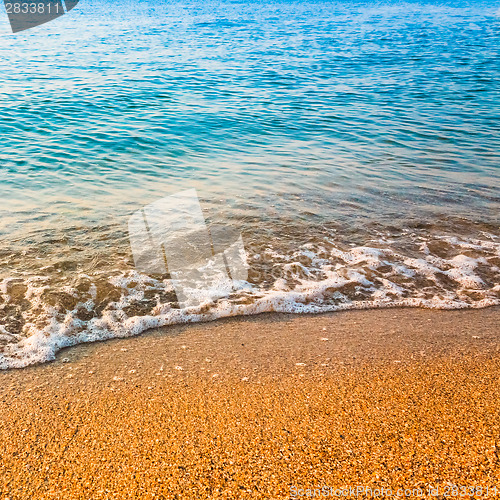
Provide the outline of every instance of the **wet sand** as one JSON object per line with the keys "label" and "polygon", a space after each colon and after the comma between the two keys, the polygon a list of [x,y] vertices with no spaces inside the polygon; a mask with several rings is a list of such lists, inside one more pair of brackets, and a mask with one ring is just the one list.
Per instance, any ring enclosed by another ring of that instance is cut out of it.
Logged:
{"label": "wet sand", "polygon": [[122,499],[289,498],[292,491],[316,487],[420,488],[479,485],[500,488],[500,308],[465,311],[436,311],[409,309],[358,311],[316,316],[266,315],[170,328],[133,338],[80,346],[62,351],[55,362],[26,369],[0,373],[0,499]]}

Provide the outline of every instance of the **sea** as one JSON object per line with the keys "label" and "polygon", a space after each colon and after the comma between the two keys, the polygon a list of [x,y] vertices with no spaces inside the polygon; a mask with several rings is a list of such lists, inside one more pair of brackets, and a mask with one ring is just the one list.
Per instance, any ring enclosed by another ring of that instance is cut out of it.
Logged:
{"label": "sea", "polygon": [[[491,1],[450,2],[300,1],[124,1],[82,0],[73,10],[50,23],[12,34],[6,15],[0,11],[0,369],[20,368],[54,359],[60,349],[76,344],[141,334],[152,328],[267,312],[308,313],[387,307],[419,307],[439,309],[481,308],[500,304],[500,3]],[[130,221],[141,219],[153,253],[163,259],[162,265],[151,265]],[[182,294],[183,260],[195,269],[190,290],[208,291],[189,303]],[[181,231],[174,258],[159,235],[173,239]],[[205,240],[192,237],[186,220],[192,215]],[[211,236],[210,255],[200,251],[200,260],[192,257]],[[223,228],[237,237],[216,240],[217,228]],[[238,264],[227,262],[230,248],[236,249]],[[159,232],[153,234],[151,213]]]}

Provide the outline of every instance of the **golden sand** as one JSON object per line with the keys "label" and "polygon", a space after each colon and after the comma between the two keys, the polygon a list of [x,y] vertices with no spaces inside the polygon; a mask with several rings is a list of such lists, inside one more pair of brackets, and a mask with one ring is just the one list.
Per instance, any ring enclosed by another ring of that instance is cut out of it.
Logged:
{"label": "golden sand", "polygon": [[0,467],[1,471],[0,499],[136,499],[287,498],[296,489],[355,486],[378,488],[445,488],[447,484],[470,487],[479,485],[500,488],[500,312],[499,308],[474,311],[441,312],[418,310],[379,310],[304,317],[274,315],[171,328],[134,338],[72,348],[60,353],[56,362],[32,368],[1,373]]}

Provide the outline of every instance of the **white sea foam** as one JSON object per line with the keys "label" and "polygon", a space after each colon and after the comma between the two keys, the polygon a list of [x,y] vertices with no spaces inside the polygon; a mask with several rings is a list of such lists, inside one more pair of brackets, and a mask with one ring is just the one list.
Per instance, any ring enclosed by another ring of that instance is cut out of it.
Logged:
{"label": "white sea foam", "polygon": [[[272,269],[273,279],[258,283],[236,282],[236,291],[221,290],[221,299],[181,310],[172,298],[173,288],[168,279],[156,279],[133,270],[107,275],[79,275],[76,286],[64,285],[57,290],[73,304],[71,308],[47,299],[47,295],[53,288],[48,277],[34,276],[21,283],[17,280],[7,279],[0,282],[0,294],[4,304],[15,303],[14,295],[21,293],[24,306],[22,331],[17,332],[7,325],[0,325],[0,369],[17,368],[52,360],[60,349],[85,342],[138,335],[149,329],[184,323],[211,321],[224,317],[250,315],[268,312],[303,313],[318,313],[342,310],[403,306],[443,309],[479,308],[500,304],[500,270],[497,265],[500,257],[500,244],[494,239],[483,241],[444,237],[433,240],[449,245],[447,258],[431,252],[431,241],[415,241],[418,253],[406,254],[393,248],[364,246],[343,249],[327,239],[320,243],[306,245],[288,254],[280,252],[270,247],[250,257],[249,264],[259,270],[265,260]],[[101,294],[111,292],[115,294],[103,301]]]}

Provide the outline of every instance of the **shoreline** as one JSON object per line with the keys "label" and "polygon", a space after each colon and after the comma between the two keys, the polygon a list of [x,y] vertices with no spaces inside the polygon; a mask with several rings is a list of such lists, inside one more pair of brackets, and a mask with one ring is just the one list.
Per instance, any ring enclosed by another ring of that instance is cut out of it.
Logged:
{"label": "shoreline", "polygon": [[302,488],[326,486],[416,487],[423,484],[500,485],[500,307],[449,311],[403,308],[339,312],[317,315],[268,314],[168,327],[134,337],[69,347],[59,352],[54,362],[1,373],[0,496],[13,498],[288,498],[292,487]]}

